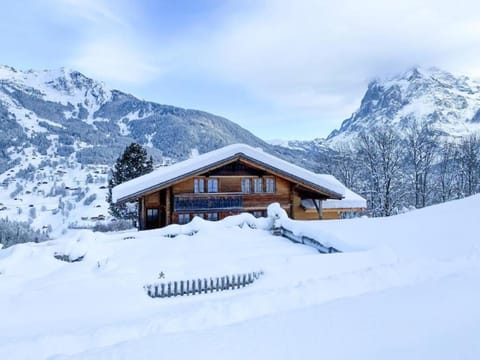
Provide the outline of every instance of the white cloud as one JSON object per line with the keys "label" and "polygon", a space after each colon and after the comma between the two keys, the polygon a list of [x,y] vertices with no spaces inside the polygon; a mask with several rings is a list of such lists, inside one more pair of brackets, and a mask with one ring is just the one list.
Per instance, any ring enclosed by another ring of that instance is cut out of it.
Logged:
{"label": "white cloud", "polygon": [[[70,17],[84,23],[76,27],[83,30],[82,42],[76,44],[69,65],[120,88],[130,84],[140,87],[147,83],[165,86],[161,81],[185,80],[191,74],[198,81],[205,78],[210,83],[227,84],[239,88],[257,103],[265,103],[274,112],[270,119],[265,113],[265,123],[282,124],[296,117],[299,130],[305,123],[305,136],[326,135],[337,124],[357,109],[368,82],[374,78],[394,75],[414,65],[435,66],[457,73],[480,77],[480,67],[477,60],[480,56],[480,2],[473,0],[406,0],[402,1],[374,0],[361,1],[351,0],[328,1],[324,0],[272,0],[245,2],[242,9],[237,6],[220,7],[219,14],[205,18],[196,16],[195,21],[183,23],[174,31],[165,31],[161,23],[152,33],[143,33],[135,25],[142,18],[129,16],[142,3],[107,0],[49,0],[61,3],[63,11]],[[243,117],[242,125],[256,131],[260,119],[247,120],[255,110],[243,111],[244,103],[237,109],[228,109],[234,121]],[[212,103],[207,94],[199,94],[197,104],[201,103],[203,96]]]}
{"label": "white cloud", "polygon": [[149,53],[137,45],[116,37],[101,37],[87,42],[79,48],[77,54],[72,58],[70,66],[79,70],[93,77],[114,83],[124,83],[137,84],[146,83],[156,78],[162,74],[162,69],[150,58]]}
{"label": "white cloud", "polygon": [[81,34],[79,42],[72,47],[72,52],[67,65],[81,71],[94,78],[109,82],[113,86],[124,86],[129,84],[138,85],[150,82],[165,72],[162,68],[155,53],[148,42],[144,41],[130,22],[129,15],[130,8],[128,3],[118,0],[52,0],[61,14],[74,23],[76,28]]}
{"label": "white cloud", "polygon": [[478,68],[471,59],[478,59],[480,52],[479,26],[480,22],[480,3],[473,1],[386,1],[382,0],[366,1],[346,0],[334,1],[297,1],[278,0],[264,2],[250,13],[238,15],[230,14],[225,21],[224,25],[200,43],[203,50],[201,55],[202,66],[213,75],[236,83],[286,108],[316,108],[318,115],[348,116],[348,109],[352,110],[352,98],[357,99],[357,105],[368,81],[374,78],[392,75],[414,65],[437,66],[456,72],[468,71],[474,75],[478,74]]}
{"label": "white cloud", "polygon": [[51,0],[58,10],[69,16],[81,18],[91,23],[105,23],[103,22],[114,23],[124,26],[128,26],[119,12],[114,10],[119,8],[119,7],[107,0]]}

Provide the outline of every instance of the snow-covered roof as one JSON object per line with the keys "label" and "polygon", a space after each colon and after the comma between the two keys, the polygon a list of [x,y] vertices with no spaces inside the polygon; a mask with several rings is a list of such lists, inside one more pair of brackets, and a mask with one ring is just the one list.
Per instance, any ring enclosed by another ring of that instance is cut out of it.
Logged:
{"label": "snow-covered roof", "polygon": [[[328,180],[337,184],[344,187],[344,198],[340,200],[332,199],[327,199],[322,202],[322,209],[334,209],[357,208],[366,208],[367,204],[366,200],[358,194],[354,192],[346,187],[339,181],[331,175],[327,174],[318,175]],[[303,199],[300,204],[306,209],[316,209],[312,199]]]}
{"label": "snow-covered roof", "polygon": [[165,187],[174,182],[189,176],[193,176],[211,167],[234,159],[239,156],[276,171],[286,176],[299,181],[324,193],[334,198],[341,199],[345,191],[345,187],[332,176],[319,175],[269,154],[260,149],[243,144],[233,144],[192,158],[169,166],[157,169],[150,173],[128,181],[117,186],[112,189],[112,200],[115,202],[132,199],[144,193],[158,188]]}

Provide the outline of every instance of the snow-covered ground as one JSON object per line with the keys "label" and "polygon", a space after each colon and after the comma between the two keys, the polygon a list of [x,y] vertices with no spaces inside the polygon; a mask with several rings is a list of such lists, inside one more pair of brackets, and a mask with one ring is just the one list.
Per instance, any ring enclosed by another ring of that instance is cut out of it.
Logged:
{"label": "snow-covered ground", "polygon": [[[140,232],[129,231],[105,234],[71,230],[61,238],[40,244],[23,244],[0,250],[0,359],[184,359],[302,359],[306,358],[353,359],[479,359],[480,352],[480,245],[477,215],[480,204],[480,195],[384,219],[362,219],[302,222],[282,219],[283,226],[345,251],[337,254],[320,254],[308,247],[296,244],[263,230],[268,220],[254,221],[245,214],[216,223],[201,222],[197,218],[193,224],[165,229]],[[167,281],[241,273],[263,270],[265,275],[248,287],[226,292],[164,299],[147,297],[142,286],[158,281],[159,272],[164,272]],[[68,263],[53,258],[55,252],[77,256],[85,255],[83,262]],[[164,236],[172,232],[185,234],[173,238]]]}

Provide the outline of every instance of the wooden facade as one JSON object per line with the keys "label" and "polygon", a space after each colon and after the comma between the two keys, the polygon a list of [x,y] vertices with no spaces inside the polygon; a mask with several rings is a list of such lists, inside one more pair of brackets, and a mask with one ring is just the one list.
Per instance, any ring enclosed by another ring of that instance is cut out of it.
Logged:
{"label": "wooden facade", "polygon": [[219,220],[227,216],[245,212],[249,212],[258,217],[265,216],[268,205],[274,202],[279,203],[293,219],[321,218],[322,211],[318,208],[315,215],[301,206],[301,199],[309,199],[324,200],[331,197],[331,195],[311,186],[311,184],[294,179],[259,164],[254,161],[239,156],[233,160],[204,169],[200,173],[186,175],[178,178],[165,186],[152,189],[138,196],[139,206],[139,226],[141,230],[162,227],[173,223],[180,224],[187,223],[196,216],[211,220]]}

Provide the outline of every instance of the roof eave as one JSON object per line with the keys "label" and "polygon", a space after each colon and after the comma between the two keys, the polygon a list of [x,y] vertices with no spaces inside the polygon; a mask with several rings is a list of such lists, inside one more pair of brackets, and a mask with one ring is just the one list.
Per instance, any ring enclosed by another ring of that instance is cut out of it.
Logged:
{"label": "roof eave", "polygon": [[287,178],[294,180],[299,183],[304,184],[311,188],[316,190],[330,197],[331,199],[340,200],[344,198],[343,194],[341,194],[316,184],[292,174],[284,171],[247,155],[241,152],[240,152],[233,155],[207,165],[198,169],[183,174],[164,182],[153,185],[126,196],[120,198],[116,200],[115,204],[136,200],[143,194],[151,192],[154,190],[160,190],[173,184],[183,179],[200,174],[208,170],[222,165],[236,159],[243,158],[280,174]]}

